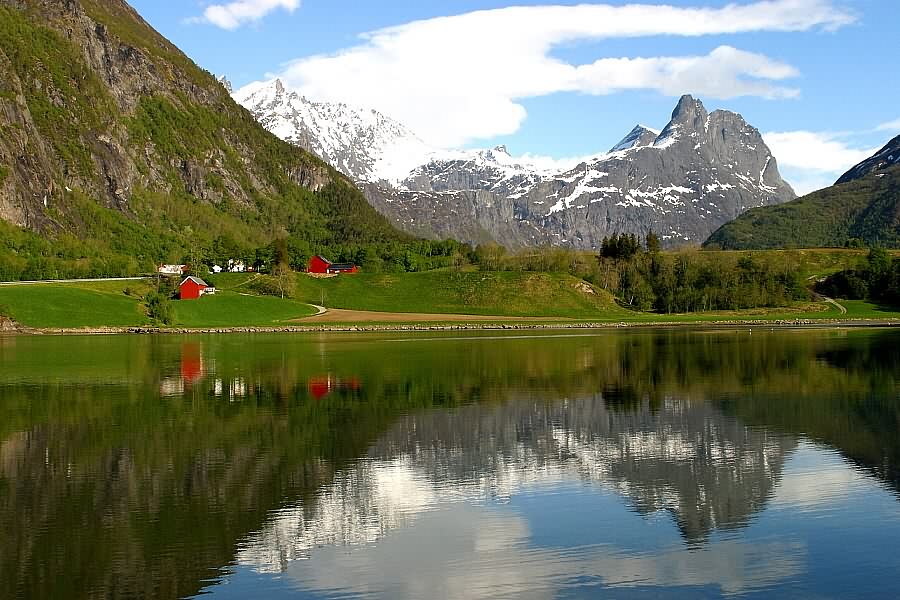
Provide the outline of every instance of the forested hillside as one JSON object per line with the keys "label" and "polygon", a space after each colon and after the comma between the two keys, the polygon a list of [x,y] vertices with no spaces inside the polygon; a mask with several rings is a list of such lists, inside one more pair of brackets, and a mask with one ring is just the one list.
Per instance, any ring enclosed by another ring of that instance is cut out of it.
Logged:
{"label": "forested hillside", "polygon": [[342,245],[405,243],[409,238],[395,230],[371,208],[358,190],[323,161],[272,136],[231,99],[225,88],[151,28],[122,0],[0,0],[0,279],[127,274],[151,269],[158,261],[181,260],[199,255],[218,244],[245,256],[279,238],[288,238],[313,250]]}
{"label": "forested hillside", "polygon": [[[900,163],[875,160],[885,152],[883,151],[854,168],[835,185],[782,205],[752,209],[719,229],[705,243],[706,247],[729,249],[812,248],[823,247],[867,246],[900,247]],[[900,146],[900,136],[892,142]]]}

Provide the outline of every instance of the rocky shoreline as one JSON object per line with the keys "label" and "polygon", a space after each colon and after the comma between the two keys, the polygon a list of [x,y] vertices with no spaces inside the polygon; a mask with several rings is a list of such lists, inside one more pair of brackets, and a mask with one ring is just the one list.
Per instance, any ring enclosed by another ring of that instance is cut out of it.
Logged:
{"label": "rocky shoreline", "polygon": [[402,332],[489,331],[588,330],[642,328],[710,328],[751,327],[900,327],[900,319],[850,319],[736,320],[666,322],[558,322],[536,323],[465,323],[443,324],[380,324],[262,327],[172,328],[139,326],[131,327],[65,328],[33,328],[22,326],[8,319],[0,319],[0,333],[24,335],[191,335],[309,333],[377,333]]}

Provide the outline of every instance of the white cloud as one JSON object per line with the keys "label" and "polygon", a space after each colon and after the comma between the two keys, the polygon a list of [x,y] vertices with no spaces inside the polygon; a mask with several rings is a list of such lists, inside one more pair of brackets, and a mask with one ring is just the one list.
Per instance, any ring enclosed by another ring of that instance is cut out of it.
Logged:
{"label": "white cloud", "polygon": [[721,46],[705,56],[602,59],[590,65],[578,67],[576,71],[579,91],[594,94],[607,94],[630,89],[651,89],[674,97],[688,91],[694,94],[726,99],[741,96],[760,96],[765,98],[794,97],[798,95],[798,90],[773,86],[769,81],[796,77],[799,73],[793,67],[770,59],[763,55],[743,51],[727,46]]}
{"label": "white cloud", "polygon": [[830,173],[831,172],[844,171],[872,155],[878,148],[853,148],[840,138],[840,134],[825,132],[792,131],[788,132],[775,132],[763,134],[765,142],[769,146],[780,165],[806,170]]}
{"label": "white cloud", "polygon": [[707,36],[759,31],[791,32],[819,28],[831,30],[854,21],[854,17],[835,7],[831,0],[771,0],[745,4],[730,4],[721,8],[683,8],[661,5],[601,5],[510,7],[418,21],[365,34],[360,44],[331,55],[312,56],[290,63],[279,76],[291,87],[312,98],[370,106],[405,123],[435,146],[458,146],[475,139],[513,134],[527,117],[520,100],[562,92],[608,94],[627,89],[652,89],[671,96],[692,93],[718,98],[751,95],[769,98],[796,96],[797,91],[774,84],[798,75],[791,65],[724,45],[703,56],[607,57],[588,64],[571,64],[552,55],[553,48],[582,41],[653,36]]}
{"label": "white cloud", "polygon": [[682,545],[663,545],[651,552],[633,553],[610,544],[585,545],[566,551],[534,544],[527,520],[519,514],[504,508],[452,505],[424,512],[415,527],[397,529],[380,541],[355,549],[326,544],[315,549],[309,559],[287,563],[284,581],[298,590],[338,592],[347,596],[387,596],[400,599],[425,597],[439,599],[461,598],[482,599],[504,597],[539,600],[555,598],[566,590],[585,591],[571,585],[581,579],[604,585],[606,595],[628,595],[628,588],[667,590],[678,585],[718,589],[727,597],[776,586],[804,572],[809,552],[804,544],[797,542],[750,542],[727,540],[693,548]]}
{"label": "white cloud", "polygon": [[214,4],[207,7],[204,11],[203,16],[192,21],[209,23],[228,30],[235,30],[245,23],[259,21],[270,13],[280,8],[293,12],[300,7],[300,0],[239,0],[224,4]]}
{"label": "white cloud", "polygon": [[826,173],[805,171],[791,168],[783,168],[779,165],[781,174],[784,180],[788,182],[794,190],[798,196],[802,197],[813,192],[833,185],[838,178],[843,172]]}
{"label": "white cloud", "polygon": [[876,129],[878,131],[887,131],[900,132],[900,118],[895,120],[878,125]]}
{"label": "white cloud", "polygon": [[805,131],[797,131],[764,133],[763,138],[777,160],[785,178],[790,182],[798,194],[803,195],[833,184],[838,177],[855,165],[869,157],[876,152],[878,148],[863,148],[855,147],[846,141],[847,134]]}

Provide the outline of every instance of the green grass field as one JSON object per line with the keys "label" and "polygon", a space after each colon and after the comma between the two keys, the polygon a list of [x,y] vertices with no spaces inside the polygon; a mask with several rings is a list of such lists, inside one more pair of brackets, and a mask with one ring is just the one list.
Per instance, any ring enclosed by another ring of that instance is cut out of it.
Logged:
{"label": "green grass field", "polygon": [[[0,312],[23,325],[36,328],[78,328],[143,326],[152,324],[145,313],[141,297],[151,288],[148,281],[124,281],[120,282],[94,282],[8,286],[0,286]],[[217,295],[204,297],[196,301],[173,301],[176,326],[193,328],[258,326],[263,327],[284,325],[290,320],[315,314],[316,309],[304,303],[272,297],[242,295],[236,292],[224,291]],[[125,295],[125,288],[130,288],[132,295]]]}
{"label": "green grass field", "polygon": [[840,300],[839,303],[844,306],[847,310],[846,318],[873,319],[896,318],[900,317],[900,307],[893,307],[883,306],[860,300]]}
{"label": "green grass field", "polygon": [[[460,314],[526,318],[530,317],[595,322],[654,323],[818,319],[900,319],[900,308],[881,307],[863,301],[840,301],[849,311],[843,316],[836,307],[826,304],[809,304],[788,308],[670,315],[633,312],[618,305],[613,297],[601,289],[588,294],[584,282],[568,275],[541,273],[454,271],[435,271],[423,273],[397,274],[364,274],[317,280],[298,273],[295,300],[253,295],[253,284],[258,275],[224,274],[209,279],[220,289],[219,294],[194,301],[173,301],[175,321],[172,326],[192,328],[281,326],[317,312],[310,304],[323,304],[329,308],[400,313]],[[0,312],[27,326],[38,328],[124,327],[150,325],[140,297],[151,288],[149,282],[97,282],[0,287]],[[830,268],[834,262],[820,258],[818,268]],[[858,255],[850,254],[842,260],[856,260]]]}
{"label": "green grass field", "polygon": [[317,279],[302,275],[298,276],[296,297],[302,301],[342,309],[411,313],[460,314],[521,317],[560,317],[582,319],[610,318],[630,313],[617,305],[613,297],[601,289],[587,294],[587,284],[569,275],[548,273],[490,272],[458,272],[445,270],[410,274],[363,274],[325,279]]}
{"label": "green grass field", "polygon": [[291,320],[315,314],[317,310],[310,305],[292,300],[265,296],[244,295],[229,291],[221,291],[213,296],[205,296],[195,301],[174,301],[176,326],[195,328],[218,327],[261,327],[287,325]]}
{"label": "green grass field", "polygon": [[146,325],[150,322],[144,312],[139,298],[125,295],[124,289],[130,286],[135,289],[147,287],[141,282],[98,282],[81,284],[52,284],[0,287],[0,311],[23,325],[38,328],[103,327],[121,327]]}

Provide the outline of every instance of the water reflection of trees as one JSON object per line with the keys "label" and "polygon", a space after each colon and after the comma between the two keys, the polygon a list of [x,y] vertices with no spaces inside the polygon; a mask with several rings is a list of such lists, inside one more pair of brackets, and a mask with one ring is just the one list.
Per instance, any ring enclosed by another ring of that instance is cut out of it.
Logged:
{"label": "water reflection of trees", "polygon": [[774,430],[800,433],[834,447],[850,460],[889,485],[896,493],[900,494],[900,335],[896,332],[868,332],[849,336],[840,343],[821,346],[815,352],[816,369],[808,375],[820,380],[820,390],[811,394],[800,385],[800,391],[760,386],[727,403],[726,410],[748,422],[758,424]]}
{"label": "water reflection of trees", "polygon": [[[201,348],[202,373],[190,370],[191,383],[162,399],[160,392],[166,379],[181,377],[182,341],[156,338],[37,340],[22,338],[3,347],[0,402],[0,579],[33,598],[78,595],[166,597],[193,594],[220,568],[235,561],[237,541],[264,526],[272,510],[297,503],[314,517],[317,497],[366,458],[409,457],[435,482],[445,475],[490,474],[499,482],[540,463],[619,489],[638,511],[671,510],[687,540],[701,540],[712,528],[741,526],[767,498],[796,432],[809,432],[837,447],[897,486],[898,438],[896,335],[848,335],[755,332],[751,334],[651,332],[536,340],[381,343],[290,338],[205,341]],[[359,384],[338,387],[316,402],[309,381],[322,377]],[[691,447],[694,458],[679,462],[665,450]],[[741,457],[744,478],[729,475],[732,458]],[[412,423],[420,430],[419,439],[403,433]],[[845,419],[840,427],[833,425],[835,410]],[[712,400],[724,398],[725,417]],[[494,431],[492,441],[471,435]],[[412,447],[412,439],[434,441]]]}

